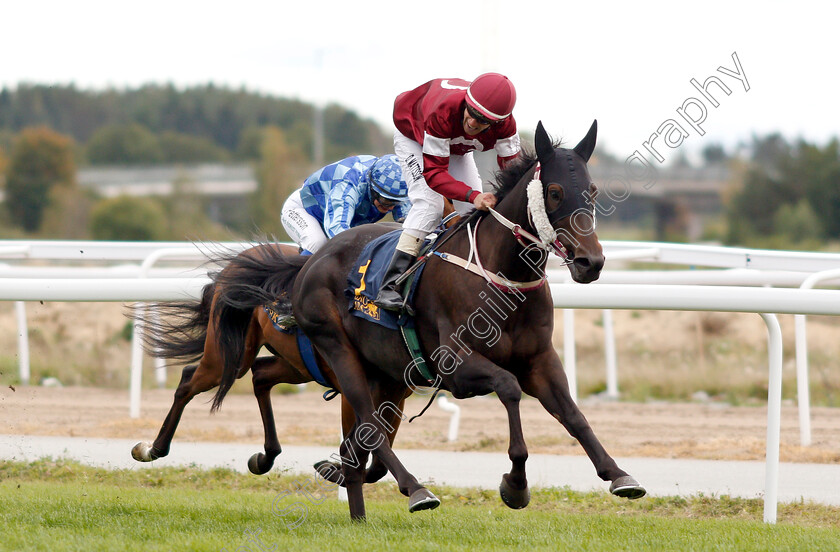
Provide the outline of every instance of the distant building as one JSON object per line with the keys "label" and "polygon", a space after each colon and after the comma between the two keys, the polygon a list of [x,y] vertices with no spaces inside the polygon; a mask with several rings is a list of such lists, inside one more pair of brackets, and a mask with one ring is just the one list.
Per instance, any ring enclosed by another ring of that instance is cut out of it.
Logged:
{"label": "distant building", "polygon": [[[631,182],[629,190],[622,182],[627,180],[624,165],[620,163],[602,163],[594,158],[589,166],[590,174],[600,191],[597,202],[603,209],[598,218],[599,224],[617,224],[654,230],[654,239],[659,240],[673,239],[677,234],[692,242],[701,239],[706,225],[710,220],[718,218],[723,212],[723,195],[730,182],[730,169],[724,164],[703,167],[679,166],[656,167],[654,183],[646,188],[642,182]],[[476,154],[477,166],[484,182],[491,182],[497,167],[494,152]],[[609,215],[605,216],[604,211],[609,211]]]}
{"label": "distant building", "polygon": [[[698,168],[685,166],[657,167],[655,182],[647,188],[634,181],[625,200],[617,202],[613,199],[628,193],[620,180],[626,178],[624,164],[596,163],[590,164],[590,173],[601,192],[597,202],[605,208],[614,207],[609,216],[600,215],[599,222],[654,227],[656,239],[665,239],[670,230],[682,234],[691,241],[699,239],[708,220],[718,217],[723,211],[722,197],[730,179],[729,169],[724,165]],[[144,196],[169,196],[179,187],[181,193],[196,194],[202,197],[209,217],[219,223],[234,226],[248,220],[248,196],[257,190],[257,183],[253,168],[249,165],[213,165],[189,166],[115,167],[86,168],[79,171],[78,182],[83,187],[92,189],[104,197],[114,197],[119,195]],[[484,182],[491,181],[496,167],[494,154],[480,154],[475,157]]]}
{"label": "distant building", "polygon": [[103,167],[84,168],[78,172],[78,182],[80,186],[94,190],[103,197],[115,197],[120,195],[139,196],[169,196],[176,192],[201,196],[208,216],[213,220],[222,224],[236,226],[248,218],[248,195],[256,191],[257,183],[253,168],[246,164],[232,165],[206,164],[193,166]]}
{"label": "distant building", "polygon": [[[674,234],[683,236],[689,241],[696,241],[702,238],[704,228],[710,220],[718,218],[723,212],[723,193],[730,183],[730,172],[727,165],[718,165],[702,167],[680,166],[657,167],[654,179],[650,182],[632,182],[628,191],[626,183],[627,179],[624,165],[593,164],[590,168],[590,174],[601,191],[598,202],[608,209],[611,204],[616,210],[608,217],[612,220],[631,224],[643,222],[654,225],[655,240],[673,240]],[[623,201],[610,200],[610,194],[615,198],[628,195]]]}

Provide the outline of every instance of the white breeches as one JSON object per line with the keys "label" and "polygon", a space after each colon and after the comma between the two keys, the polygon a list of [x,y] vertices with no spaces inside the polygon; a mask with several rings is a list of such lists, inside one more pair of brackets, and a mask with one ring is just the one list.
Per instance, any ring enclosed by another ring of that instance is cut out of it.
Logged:
{"label": "white breeches", "polygon": [[281,223],[291,239],[304,249],[314,253],[326,243],[328,239],[319,221],[305,210],[300,195],[300,190],[296,190],[287,199],[283,206],[281,216]]}
{"label": "white breeches", "polygon": [[[394,138],[395,153],[399,159],[403,175],[408,185],[412,206],[403,224],[404,232],[416,238],[423,239],[441,222],[443,207],[443,196],[429,187],[423,177],[423,162],[422,145],[402,135],[399,131],[395,131]],[[481,180],[471,152],[465,155],[452,155],[449,159],[449,174],[454,178],[465,183],[474,190],[482,192]],[[464,214],[473,209],[473,203],[453,200],[454,207],[459,213]]]}

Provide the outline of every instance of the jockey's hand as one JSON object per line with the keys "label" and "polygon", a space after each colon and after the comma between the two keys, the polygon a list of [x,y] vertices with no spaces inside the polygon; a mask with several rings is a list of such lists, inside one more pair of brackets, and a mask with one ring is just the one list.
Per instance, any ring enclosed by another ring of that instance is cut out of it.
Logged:
{"label": "jockey's hand", "polygon": [[491,208],[495,207],[496,203],[496,196],[491,193],[480,193],[473,201],[474,206],[479,210],[486,211]]}

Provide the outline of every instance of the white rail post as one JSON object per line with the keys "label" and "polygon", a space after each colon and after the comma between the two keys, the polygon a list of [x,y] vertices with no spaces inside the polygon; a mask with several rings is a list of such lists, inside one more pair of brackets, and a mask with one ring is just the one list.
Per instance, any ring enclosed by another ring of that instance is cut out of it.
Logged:
{"label": "white rail post", "polygon": [[156,357],[154,359],[155,372],[156,380],[158,387],[162,389],[166,387],[167,373],[167,365],[165,359]]}
{"label": "white rail post", "polygon": [[[795,326],[795,346],[797,381],[797,396],[800,430],[800,442],[802,446],[810,446],[812,441],[810,418],[810,402],[808,353],[806,323],[806,315],[796,314],[794,318]],[[802,282],[799,289],[810,289],[823,280],[840,277],[840,269],[834,269],[817,272],[811,275]]]}
{"label": "white rail post", "polygon": [[438,407],[447,412],[451,413],[448,431],[448,441],[453,442],[457,440],[460,417],[460,407],[456,404],[449,401],[445,395],[440,395],[437,400]]}
{"label": "white rail post", "polygon": [[760,313],[767,326],[768,334],[768,354],[769,364],[766,456],[765,491],[764,504],[764,522],[776,524],[777,515],[780,442],[781,401],[782,389],[782,338],[780,325],[775,314]]}
{"label": "white rail post", "polygon": [[[25,304],[21,301],[15,302],[16,318],[18,327],[19,375],[20,381],[22,385],[28,385],[30,382],[30,364],[28,336],[28,328],[26,319]],[[21,255],[28,256],[31,250],[29,245],[0,246],[0,255],[7,256],[12,256]]]}
{"label": "white rail post", "polygon": [[810,420],[810,401],[808,355],[806,325],[806,315],[798,315],[794,316],[795,332],[795,349],[797,384],[797,397],[800,432],[800,446],[810,446],[812,442]]}
{"label": "white rail post", "polygon": [[[604,338],[606,389],[606,396],[611,399],[619,399],[617,368],[617,359],[612,309],[605,309],[602,313],[602,322],[604,330]],[[662,250],[658,247],[650,247],[613,252],[609,254],[609,261],[630,261],[650,258],[658,261]]]}
{"label": "white rail post", "polygon": [[[135,321],[132,338],[130,378],[130,418],[140,418],[140,401],[142,382],[142,372],[143,354],[142,345],[144,326],[141,322]],[[194,255],[197,251],[196,247],[187,248],[174,248],[158,249],[149,254],[142,262],[138,278],[143,279],[148,278],[148,272],[157,261],[166,256],[175,256]],[[136,306],[137,316],[143,317],[145,305],[139,302]],[[159,371],[156,378],[160,385],[161,375]],[[165,365],[162,370],[165,384]]]}
{"label": "white rail post", "polygon": [[[140,406],[142,382],[142,365],[143,359],[142,342],[143,324],[139,319],[135,319],[134,324],[131,348],[130,393],[130,417],[135,419],[140,417]],[[141,317],[145,307],[143,303],[137,303],[135,306],[137,312]]]}
{"label": "white rail post", "polygon": [[576,404],[578,401],[576,369],[576,354],[575,339],[574,322],[575,318],[573,309],[563,309],[564,321],[564,364],[571,398]]}
{"label": "white rail post", "polygon": [[25,305],[24,301],[15,301],[15,307],[18,330],[19,372],[20,381],[22,385],[29,385],[30,381],[30,361],[28,335],[28,329]]}
{"label": "white rail post", "polygon": [[608,398],[614,399],[618,399],[619,395],[617,373],[617,362],[612,312],[609,308],[602,311],[602,322],[604,331],[606,379],[606,394]]}
{"label": "white rail post", "polygon": [[[348,502],[348,495],[347,491],[346,486],[340,486],[339,484],[338,488],[337,497],[339,501]],[[339,430],[340,439],[339,442],[339,456],[341,455],[340,448],[341,444],[345,438],[341,424],[340,423]],[[342,471],[342,478],[343,476],[343,469]]]}
{"label": "white rail post", "polygon": [[[167,365],[165,359],[155,355],[154,360],[156,382],[159,388],[163,389],[166,385],[167,373]],[[157,312],[152,314],[156,323],[159,322],[160,318]]]}

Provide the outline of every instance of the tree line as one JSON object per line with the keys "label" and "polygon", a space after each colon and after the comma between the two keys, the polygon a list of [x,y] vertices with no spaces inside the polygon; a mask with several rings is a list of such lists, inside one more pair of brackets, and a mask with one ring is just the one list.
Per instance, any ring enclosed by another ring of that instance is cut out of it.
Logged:
{"label": "tree line", "polygon": [[[4,181],[5,209],[0,209],[0,230],[8,237],[127,239],[175,239],[248,237],[256,228],[285,237],[277,221],[283,201],[316,166],[314,160],[314,106],[303,102],[208,85],[180,90],[170,85],[151,85],[129,90],[82,91],[70,86],[23,85],[0,90],[0,181]],[[728,164],[732,178],[723,200],[722,227],[709,236],[728,244],[752,247],[818,249],[840,241],[840,142],[835,138],[823,146],[803,140],[789,141],[779,134],[754,137],[731,154],[718,144],[707,145],[702,152],[704,164]],[[253,164],[260,189],[250,198],[249,216],[234,228],[220,228],[207,219],[201,198],[189,193],[188,182],[171,198],[121,198],[106,200],[76,186],[75,176],[78,165],[92,165],[219,162],[246,161]],[[324,109],[324,163],[357,153],[381,154],[392,150],[391,142],[380,127],[335,104]],[[612,159],[608,152],[595,153],[604,163]]]}
{"label": "tree line", "polygon": [[800,139],[792,143],[776,132],[765,137],[753,137],[749,158],[735,160],[733,190],[726,203],[727,230],[725,238],[726,243],[771,248],[821,249],[829,242],[837,242],[840,238],[840,141],[835,137],[823,146]]}
{"label": "tree line", "polygon": [[[32,236],[42,238],[147,239],[229,239],[237,235],[248,237],[256,228],[284,237],[278,222],[283,199],[314,169],[315,107],[303,102],[209,85],[179,90],[174,87],[151,85],[129,90],[82,91],[72,86],[23,85],[0,90],[0,182],[4,181],[5,204],[0,223],[6,236]],[[98,198],[92,190],[80,190],[75,180],[78,166],[180,164],[231,161],[253,163],[260,188],[251,199],[248,217],[233,228],[220,228],[207,218],[201,197],[188,192],[188,182],[176,183],[179,191],[170,198]],[[375,124],[338,105],[329,105],[322,111],[324,159],[333,160],[360,153],[382,154],[392,149],[390,138]]]}
{"label": "tree line", "polygon": [[[82,148],[77,153],[80,162],[96,164],[123,164],[210,161],[223,161],[228,158],[253,159],[259,154],[255,141],[260,129],[270,126],[277,127],[285,133],[290,144],[311,159],[315,140],[313,125],[315,106],[301,101],[259,94],[242,89],[234,90],[209,84],[180,90],[172,85],[147,85],[136,89],[80,90],[73,86],[22,85],[14,89],[0,89],[0,145],[9,144],[10,136],[28,127],[45,126],[73,138]],[[392,148],[390,139],[375,122],[362,119],[354,112],[337,105],[330,105],[323,109],[324,155],[326,159],[338,159],[353,153],[384,153]]]}

